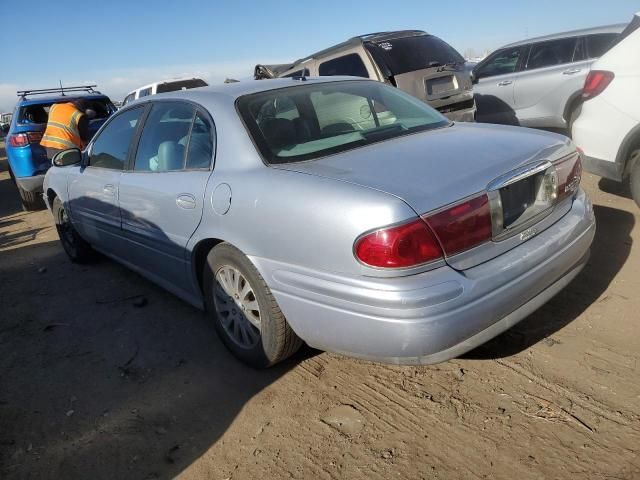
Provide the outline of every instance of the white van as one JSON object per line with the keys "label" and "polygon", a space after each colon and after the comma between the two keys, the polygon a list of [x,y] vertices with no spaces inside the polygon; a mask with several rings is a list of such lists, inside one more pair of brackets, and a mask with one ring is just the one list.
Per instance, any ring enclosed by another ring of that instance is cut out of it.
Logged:
{"label": "white van", "polygon": [[585,84],[582,96],[584,101],[580,115],[573,125],[572,136],[575,144],[584,151],[584,168],[591,173],[617,181],[630,181],[633,198],[640,205],[640,92],[638,88],[640,81],[640,13],[638,13],[621,36],[620,42],[594,63]]}
{"label": "white van", "polygon": [[162,93],[208,86],[208,84],[203,80],[199,78],[185,78],[181,79],[176,79],[153,83],[139,88],[129,93],[123,100],[123,106],[141,97]]}

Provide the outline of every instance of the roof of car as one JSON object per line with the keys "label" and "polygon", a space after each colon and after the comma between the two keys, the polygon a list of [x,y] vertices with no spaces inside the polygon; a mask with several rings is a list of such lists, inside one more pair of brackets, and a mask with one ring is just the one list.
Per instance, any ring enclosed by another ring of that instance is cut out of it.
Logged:
{"label": "roof of car", "polygon": [[605,33],[621,33],[628,24],[615,24],[613,25],[602,26],[557,33],[528,39],[504,45],[502,48],[514,47],[539,42],[587,35]]}
{"label": "roof of car", "polygon": [[38,96],[30,97],[28,95],[25,97],[20,97],[18,103],[20,106],[24,106],[40,104],[46,104],[68,102],[81,98],[86,99],[109,99],[106,95],[98,93],[94,93],[90,94],[57,95]]}
{"label": "roof of car", "polygon": [[324,56],[367,42],[380,42],[400,38],[425,35],[430,35],[426,32],[421,30],[400,30],[398,31],[389,31],[370,33],[359,35],[352,37],[347,40],[324,49],[307,56],[294,61],[289,64],[267,65],[275,74],[280,74],[289,70],[308,60]]}
{"label": "roof of car", "polygon": [[137,104],[146,101],[150,101],[166,99],[191,99],[196,101],[200,98],[208,96],[212,94],[223,95],[230,98],[235,99],[245,95],[266,91],[279,89],[292,86],[298,86],[313,83],[328,83],[347,80],[354,81],[373,81],[361,77],[341,76],[332,76],[330,77],[305,77],[304,81],[299,78],[280,78],[264,80],[250,80],[218,84],[210,86],[164,93],[143,97],[127,104],[127,106]]}

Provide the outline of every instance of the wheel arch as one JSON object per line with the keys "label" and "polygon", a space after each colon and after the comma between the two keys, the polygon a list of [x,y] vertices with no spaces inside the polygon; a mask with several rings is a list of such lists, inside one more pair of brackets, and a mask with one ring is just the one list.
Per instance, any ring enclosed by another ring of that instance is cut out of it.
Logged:
{"label": "wheel arch", "polygon": [[620,165],[620,169],[623,179],[629,176],[634,162],[629,161],[631,153],[640,147],[640,124],[638,124],[628,132],[621,144],[616,157],[616,163]]}
{"label": "wheel arch", "polygon": [[58,196],[57,192],[52,188],[50,186],[47,190],[46,195],[47,199],[47,203],[49,206],[49,208],[51,208],[54,200]]}
{"label": "wheel arch", "polygon": [[192,272],[196,281],[200,292],[203,292],[203,276],[204,268],[209,252],[216,246],[221,243],[225,242],[225,240],[214,238],[205,238],[198,241],[198,242],[194,247],[191,254]]}
{"label": "wheel arch", "polygon": [[571,113],[583,103],[582,98],[582,90],[578,90],[572,94],[566,102],[563,114],[563,118],[567,126],[570,127],[569,122],[571,117]]}

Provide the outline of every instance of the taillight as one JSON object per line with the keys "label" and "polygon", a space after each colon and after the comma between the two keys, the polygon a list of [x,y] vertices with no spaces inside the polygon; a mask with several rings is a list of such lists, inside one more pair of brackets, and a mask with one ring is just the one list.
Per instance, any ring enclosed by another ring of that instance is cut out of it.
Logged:
{"label": "taillight", "polygon": [[26,146],[30,144],[37,144],[41,141],[43,134],[42,132],[27,132],[25,133],[19,133],[10,135],[8,139],[10,145],[14,147],[22,147]]}
{"label": "taillight", "polygon": [[43,135],[43,132],[27,132],[27,136],[29,143],[34,144],[34,143],[38,143],[39,144],[42,139]]}
{"label": "taillight", "polygon": [[9,136],[9,145],[13,147],[23,147],[28,145],[29,141],[27,135],[23,133],[19,133],[17,134],[13,134]]}
{"label": "taillight", "polygon": [[587,100],[592,99],[604,91],[615,77],[614,72],[595,70],[591,70],[586,79],[582,94],[582,99]]}
{"label": "taillight", "polygon": [[577,191],[581,181],[582,169],[582,164],[580,152],[577,152],[577,154],[569,156],[554,164],[557,176],[558,190],[558,202],[572,195]]}
{"label": "taillight", "polygon": [[402,225],[380,229],[359,238],[356,242],[354,249],[356,257],[363,263],[374,267],[387,268],[407,268],[423,264],[443,257],[442,252],[433,234],[423,220],[419,219]]}
{"label": "taillight", "polygon": [[432,229],[440,242],[445,254],[449,256],[469,249],[488,241],[492,238],[492,225],[489,200],[485,193],[476,197],[463,201],[438,212],[423,216],[423,218]]}

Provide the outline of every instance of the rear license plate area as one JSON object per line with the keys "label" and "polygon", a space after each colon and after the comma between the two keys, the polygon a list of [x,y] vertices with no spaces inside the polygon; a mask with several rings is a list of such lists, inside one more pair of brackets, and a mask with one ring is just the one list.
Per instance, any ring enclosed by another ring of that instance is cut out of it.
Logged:
{"label": "rear license plate area", "polygon": [[443,77],[431,78],[426,80],[426,91],[429,96],[439,95],[450,92],[456,90],[457,86],[455,76],[452,75],[442,76]]}
{"label": "rear license plate area", "polygon": [[531,207],[535,205],[540,188],[544,177],[544,173],[540,173],[523,179],[515,183],[502,188],[499,192],[503,211],[503,224],[504,228],[509,228],[520,221],[524,220],[523,217]]}

